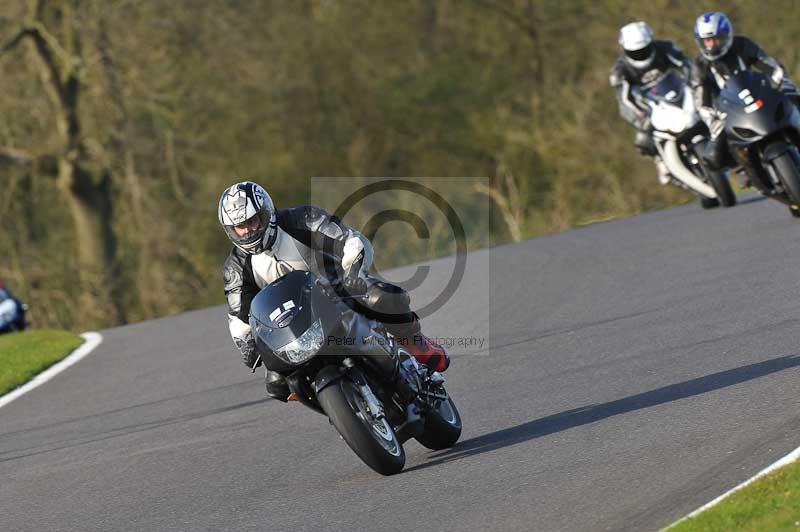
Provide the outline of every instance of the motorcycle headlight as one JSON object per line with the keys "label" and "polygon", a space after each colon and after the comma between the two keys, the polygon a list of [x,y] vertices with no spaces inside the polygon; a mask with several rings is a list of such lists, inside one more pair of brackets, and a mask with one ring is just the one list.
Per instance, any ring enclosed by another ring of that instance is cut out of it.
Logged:
{"label": "motorcycle headlight", "polygon": [[758,133],[748,128],[737,127],[733,127],[734,132],[739,136],[744,139],[748,139],[753,138],[759,136]]}
{"label": "motorcycle headlight", "polygon": [[278,357],[291,364],[300,364],[308,360],[314,356],[323,345],[324,335],[321,319],[318,319],[299,337],[290,343],[275,352]]}

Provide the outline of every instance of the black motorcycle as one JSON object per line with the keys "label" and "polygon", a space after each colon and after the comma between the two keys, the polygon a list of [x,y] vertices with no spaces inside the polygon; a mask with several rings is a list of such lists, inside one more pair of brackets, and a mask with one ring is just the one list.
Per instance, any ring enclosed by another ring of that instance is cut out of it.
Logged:
{"label": "black motorcycle", "polygon": [[459,413],[444,387],[442,376],[419,364],[377,321],[369,319],[354,309],[359,296],[344,295],[312,272],[293,271],[261,290],[251,302],[250,322],[259,352],[266,366],[286,376],[289,387],[298,401],[327,417],[354,452],[371,468],[384,475],[399,473],[405,465],[404,442],[412,437],[427,448],[437,450],[453,446],[460,436],[462,427]]}
{"label": "black motorcycle", "polygon": [[716,104],[718,110],[724,113],[728,143],[738,163],[743,165],[752,184],[767,196],[787,204],[793,216],[800,217],[800,154],[797,149],[800,144],[800,114],[786,95],[771,85],[770,78],[765,74],[752,71],[743,71],[729,78],[721,91]]}

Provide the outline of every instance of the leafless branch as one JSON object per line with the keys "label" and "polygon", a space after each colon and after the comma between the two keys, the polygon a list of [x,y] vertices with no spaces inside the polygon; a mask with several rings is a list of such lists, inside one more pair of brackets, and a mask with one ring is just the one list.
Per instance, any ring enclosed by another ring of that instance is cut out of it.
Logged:
{"label": "leafless branch", "polygon": [[16,35],[1,45],[0,46],[0,54],[5,53],[16,47],[31,31],[27,28],[23,28],[18,31]]}

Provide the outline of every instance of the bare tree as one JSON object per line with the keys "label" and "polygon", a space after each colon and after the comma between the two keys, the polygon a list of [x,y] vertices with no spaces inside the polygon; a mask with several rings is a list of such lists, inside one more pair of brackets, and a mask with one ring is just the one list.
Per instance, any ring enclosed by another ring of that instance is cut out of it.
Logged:
{"label": "bare tree", "polygon": [[85,296],[82,302],[104,317],[103,322],[112,323],[124,320],[124,310],[117,290],[116,277],[118,266],[116,254],[116,240],[110,223],[113,207],[110,170],[103,164],[95,149],[90,149],[83,131],[79,105],[84,94],[87,64],[84,54],[84,32],[87,25],[78,1],[64,2],[48,2],[44,0],[29,0],[27,15],[20,28],[0,49],[4,54],[25,42],[31,47],[39,74],[50,102],[56,140],[50,153],[35,155],[11,148],[0,149],[0,158],[18,165],[33,165],[35,161],[54,161],[51,165],[38,165],[38,169],[50,175],[68,207],[74,232],[80,287]]}

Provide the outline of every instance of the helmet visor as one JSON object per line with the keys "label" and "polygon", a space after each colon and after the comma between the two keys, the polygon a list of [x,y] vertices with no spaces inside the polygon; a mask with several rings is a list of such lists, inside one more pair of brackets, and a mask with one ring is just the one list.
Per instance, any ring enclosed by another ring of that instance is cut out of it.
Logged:
{"label": "helmet visor", "polygon": [[269,227],[270,217],[268,210],[264,209],[260,209],[256,214],[241,224],[235,225],[225,225],[224,228],[227,235],[234,244],[246,250],[253,250],[259,246],[265,235]]}
{"label": "helmet visor", "polygon": [[654,52],[654,45],[651,43],[646,46],[638,50],[625,50],[625,54],[631,59],[635,61],[642,61],[646,60],[651,57]]}
{"label": "helmet visor", "polygon": [[697,44],[702,54],[709,59],[716,59],[725,54],[732,40],[730,32],[721,32],[716,35],[704,37],[696,37]]}

